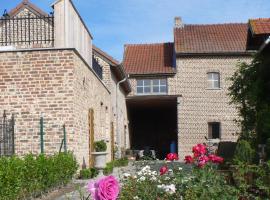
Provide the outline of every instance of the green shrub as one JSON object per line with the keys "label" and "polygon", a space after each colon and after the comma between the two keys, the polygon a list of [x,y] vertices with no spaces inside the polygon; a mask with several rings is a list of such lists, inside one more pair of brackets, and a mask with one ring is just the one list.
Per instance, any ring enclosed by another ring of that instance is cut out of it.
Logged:
{"label": "green shrub", "polygon": [[107,175],[111,174],[113,171],[114,166],[113,161],[108,163],[107,163],[105,168],[104,169],[104,174]]}
{"label": "green shrub", "polygon": [[62,153],[51,156],[40,155],[36,156],[32,155],[28,155],[23,158],[13,157],[4,157],[0,158],[0,200],[9,200],[26,199],[32,196],[37,196],[49,189],[68,183],[72,178],[76,172],[78,167],[77,163],[74,156],[70,153]]}
{"label": "green shrub", "polygon": [[241,140],[237,143],[235,152],[233,161],[237,164],[238,163],[240,162],[247,163],[251,164],[253,162],[255,154],[255,151],[251,146],[249,142],[244,140]]}
{"label": "green shrub", "polygon": [[101,141],[94,142],[94,147],[96,152],[105,152],[107,149],[107,145],[105,141],[103,140],[99,140]]}
{"label": "green shrub", "polygon": [[113,162],[114,167],[123,167],[128,165],[128,159],[126,158],[123,158],[115,160]]}
{"label": "green shrub", "polygon": [[270,160],[270,138],[268,138],[266,142],[266,149],[267,159]]}
{"label": "green shrub", "polygon": [[97,169],[93,168],[88,168],[90,169],[84,169],[80,170],[80,174],[79,178],[82,179],[90,179],[95,177],[99,174],[98,173]]}

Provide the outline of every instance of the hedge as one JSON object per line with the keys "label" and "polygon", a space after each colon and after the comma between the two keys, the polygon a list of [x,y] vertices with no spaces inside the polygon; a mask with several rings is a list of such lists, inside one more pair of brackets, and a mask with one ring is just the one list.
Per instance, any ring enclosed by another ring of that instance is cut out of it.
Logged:
{"label": "hedge", "polygon": [[4,157],[0,158],[0,200],[9,200],[26,199],[30,197],[36,197],[52,188],[66,184],[70,181],[76,172],[78,168],[76,160],[72,153],[61,153],[51,156],[47,156],[42,154],[37,156],[32,155],[28,155],[23,158],[15,157]]}

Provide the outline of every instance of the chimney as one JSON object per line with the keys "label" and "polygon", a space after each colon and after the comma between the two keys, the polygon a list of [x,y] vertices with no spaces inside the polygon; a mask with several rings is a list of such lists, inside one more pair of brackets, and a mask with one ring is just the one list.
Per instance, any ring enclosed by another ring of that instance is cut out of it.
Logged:
{"label": "chimney", "polygon": [[184,24],[181,17],[175,17],[175,28],[184,28]]}

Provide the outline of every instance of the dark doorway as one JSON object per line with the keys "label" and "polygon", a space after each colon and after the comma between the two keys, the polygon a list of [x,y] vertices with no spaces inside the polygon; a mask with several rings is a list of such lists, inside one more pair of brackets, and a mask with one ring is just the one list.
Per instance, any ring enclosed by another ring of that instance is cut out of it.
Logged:
{"label": "dark doorway", "polygon": [[128,100],[129,121],[130,127],[131,148],[134,150],[143,150],[149,148],[152,150],[155,150],[157,158],[164,159],[167,153],[170,153],[170,147],[172,142],[174,142],[176,147],[175,149],[177,153],[177,140],[178,142],[177,133],[177,102],[176,98],[162,98],[158,97],[154,98],[146,98],[142,97]]}

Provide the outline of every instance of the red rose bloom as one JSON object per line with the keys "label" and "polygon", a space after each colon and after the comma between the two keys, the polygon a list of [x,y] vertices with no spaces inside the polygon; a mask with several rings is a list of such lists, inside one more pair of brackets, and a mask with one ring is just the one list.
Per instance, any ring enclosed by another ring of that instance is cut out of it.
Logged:
{"label": "red rose bloom", "polygon": [[164,166],[160,168],[160,175],[163,175],[168,172],[168,167],[166,166]]}
{"label": "red rose bloom", "polygon": [[186,158],[184,160],[186,164],[190,164],[194,162],[194,158],[193,160],[192,156],[188,156],[190,155],[184,157]]}
{"label": "red rose bloom", "polygon": [[178,154],[174,153],[169,153],[168,155],[167,153],[166,160],[172,161],[180,159],[178,158]]}

